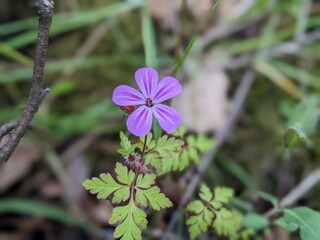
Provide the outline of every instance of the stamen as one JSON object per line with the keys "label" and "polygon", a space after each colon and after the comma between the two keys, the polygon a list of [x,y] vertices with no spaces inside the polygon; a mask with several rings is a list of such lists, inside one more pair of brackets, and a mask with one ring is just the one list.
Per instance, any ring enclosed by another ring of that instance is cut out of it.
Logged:
{"label": "stamen", "polygon": [[154,105],[151,98],[147,98],[146,101],[146,106],[150,107],[154,107],[152,106]]}

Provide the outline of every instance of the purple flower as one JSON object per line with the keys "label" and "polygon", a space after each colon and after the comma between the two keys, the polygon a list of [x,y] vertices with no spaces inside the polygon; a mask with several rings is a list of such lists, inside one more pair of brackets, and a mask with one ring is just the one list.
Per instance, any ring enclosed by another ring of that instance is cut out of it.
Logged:
{"label": "purple flower", "polygon": [[166,76],[162,80],[158,82],[158,72],[152,68],[141,68],[136,71],[135,75],[135,79],[140,91],[126,85],[119,85],[113,92],[112,101],[119,106],[138,106],[129,116],[127,120],[127,129],[133,134],[137,136],[145,136],[150,132],[154,115],[157,120],[161,128],[168,132],[171,132],[177,129],[181,121],[181,115],[173,108],[160,103],[178,95],[183,90],[178,80],[170,76]]}

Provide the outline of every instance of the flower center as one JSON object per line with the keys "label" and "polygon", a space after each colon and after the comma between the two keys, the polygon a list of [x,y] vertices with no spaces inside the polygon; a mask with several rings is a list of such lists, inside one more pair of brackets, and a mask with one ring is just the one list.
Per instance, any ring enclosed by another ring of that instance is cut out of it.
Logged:
{"label": "flower center", "polygon": [[147,98],[146,101],[146,106],[150,107],[154,107],[152,106],[154,105],[151,98]]}

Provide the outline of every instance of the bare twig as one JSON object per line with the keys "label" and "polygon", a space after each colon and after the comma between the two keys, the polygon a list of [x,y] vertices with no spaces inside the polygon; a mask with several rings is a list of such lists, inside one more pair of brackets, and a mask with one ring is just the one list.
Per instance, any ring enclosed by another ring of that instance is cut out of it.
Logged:
{"label": "bare twig", "polygon": [[317,169],[312,172],[305,178],[294,188],[284,197],[282,199],[279,204],[280,207],[283,208],[288,207],[292,205],[298,200],[305,194],[313,187],[318,183],[320,182],[320,169]]}
{"label": "bare twig", "polygon": [[38,0],[34,2],[38,10],[39,22],[37,42],[36,44],[34,65],[33,72],[32,84],[28,101],[24,109],[21,117],[13,131],[12,134],[10,134],[8,139],[4,146],[0,150],[0,163],[7,161],[11,156],[32,120],[35,113],[37,112],[40,105],[46,95],[48,94],[49,90],[48,88],[43,88],[43,75],[45,63],[45,56],[48,44],[49,34],[49,30],[51,25],[53,12],[53,1],[49,0]]}
{"label": "bare twig", "polygon": [[177,211],[173,215],[162,239],[168,239],[168,237],[172,231],[179,217],[179,212],[191,198],[203,175],[205,171],[213,160],[217,153],[219,149],[227,138],[241,111],[245,100],[251,86],[255,78],[255,73],[253,70],[249,69],[244,75],[235,95],[232,101],[231,107],[229,115],[221,128],[217,133],[214,139],[215,141],[215,145],[213,149],[204,155],[201,160],[200,164],[197,169],[197,173],[192,177],[191,181],[188,185],[188,187],[184,193],[181,200]]}

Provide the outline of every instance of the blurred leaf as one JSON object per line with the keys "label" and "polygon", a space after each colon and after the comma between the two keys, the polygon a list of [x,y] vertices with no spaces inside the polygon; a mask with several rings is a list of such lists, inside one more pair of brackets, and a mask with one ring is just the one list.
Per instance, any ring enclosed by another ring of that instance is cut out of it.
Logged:
{"label": "blurred leaf", "polygon": [[[314,132],[318,123],[319,119],[319,115],[317,114],[318,108],[320,104],[319,97],[315,95],[311,95],[306,97],[299,104],[294,106],[290,105],[285,102],[281,105],[281,111],[285,114],[288,119],[288,126],[293,126],[299,129],[305,133],[305,135],[308,135]],[[303,136],[303,134],[299,135]]]}
{"label": "blurred leaf", "polygon": [[[54,36],[76,29],[96,22],[102,20],[126,13],[134,9],[143,5],[141,2],[138,3],[123,2],[117,3],[100,8],[86,11],[81,11],[73,12],[69,14],[60,14],[54,15],[50,32],[50,36]],[[37,29],[25,32],[13,37],[6,42],[13,48],[20,48],[32,43],[36,41],[37,35]]]}
{"label": "blurred leaf", "polygon": [[258,191],[257,194],[259,197],[269,202],[273,205],[274,208],[277,207],[278,203],[278,199],[274,196],[269,193],[261,191]]}
{"label": "blurred leaf", "polygon": [[[72,113],[65,115],[58,115],[52,112],[46,112],[39,111],[35,118],[35,119],[39,125],[55,133],[55,135],[64,138],[64,137],[85,132],[89,130],[91,131],[108,132],[117,132],[122,123],[117,122],[113,123],[105,124],[104,120],[110,118],[121,117],[122,114],[117,107],[113,104],[111,100],[103,100],[91,105],[87,108],[80,112]],[[103,131],[101,128],[104,126]]]}
{"label": "blurred leaf", "polygon": [[[99,66],[106,66],[107,64],[114,63],[128,64],[133,66],[142,65],[144,64],[144,56],[140,55],[129,55],[123,56],[116,54],[109,56],[94,56],[83,59],[78,60],[72,59],[53,61],[46,63],[45,70],[46,73],[59,73],[70,67],[76,70],[93,68]],[[32,68],[31,67],[27,68],[21,68],[3,73],[0,76],[0,84],[5,83],[19,81],[30,81],[32,77]],[[159,58],[159,62],[161,66],[168,65],[172,63],[171,59],[166,57],[162,57],[164,58]]]}
{"label": "blurred leaf", "polygon": [[243,218],[242,222],[244,227],[252,229],[257,230],[257,231],[265,229],[268,227],[269,223],[268,219],[262,215],[261,215],[254,213],[247,213]]}
{"label": "blurred leaf", "polygon": [[56,96],[60,96],[68,94],[77,88],[77,84],[76,80],[64,80],[62,81],[58,81],[53,84],[50,88],[50,93]]}
{"label": "blurred leaf", "polygon": [[[295,26],[290,26],[286,28],[285,28],[280,31],[276,31],[274,35],[267,36],[263,36],[259,35],[258,37],[249,39],[250,40],[242,40],[241,42],[238,38],[236,42],[224,41],[222,45],[229,46],[226,48],[230,50],[230,54],[238,54],[256,50],[270,47],[287,39],[291,38],[294,34],[295,30]],[[313,16],[308,19],[308,23],[307,26],[308,28],[312,28],[320,26],[320,17],[318,16]],[[264,39],[261,38],[264,37]]]}
{"label": "blurred leaf", "polygon": [[13,48],[9,45],[5,43],[1,42],[0,43],[0,55],[2,55],[11,59],[23,65],[28,66],[32,66],[33,64],[33,60],[26,56],[22,54]]}
{"label": "blurred leaf", "polygon": [[0,199],[0,213],[5,214],[9,213],[22,214],[26,214],[43,217],[69,225],[79,227],[91,233],[95,231],[95,230],[91,223],[85,219],[79,216],[74,215],[74,214],[63,209],[46,204],[40,202],[27,200],[18,199],[14,199]]}
{"label": "blurred leaf", "polygon": [[302,97],[302,93],[301,93],[299,88],[289,79],[283,75],[268,63],[266,61],[260,60],[255,60],[254,62],[254,66],[255,70],[268,78],[274,83],[287,92],[293,96],[297,98],[301,98]]}
{"label": "blurred leaf", "polygon": [[147,8],[145,7],[141,9],[142,30],[142,35],[144,47],[145,55],[146,60],[145,61],[146,66],[157,68],[159,67],[157,56],[157,49],[155,39],[155,35],[153,26],[150,14]]}
{"label": "blurred leaf", "polygon": [[18,20],[13,22],[5,23],[0,25],[0,36],[3,36],[19,32],[30,29],[32,29],[36,30],[38,25],[37,20],[36,18],[27,18],[29,19]]}
{"label": "blurred leaf", "polygon": [[305,145],[308,143],[308,139],[306,135],[301,129],[301,128],[300,124],[297,124],[293,126],[288,128],[285,133],[285,146],[288,148],[292,148],[296,146]]}
{"label": "blurred leaf", "polygon": [[320,213],[306,207],[296,207],[298,208],[286,209],[284,211],[284,216],[276,220],[275,223],[287,230],[291,232],[298,230],[300,231],[300,236],[302,240],[313,240],[320,239]]}
{"label": "blurred leaf", "polygon": [[221,155],[218,159],[220,165],[227,171],[234,176],[249,189],[251,189],[255,188],[255,184],[256,184],[252,177],[238,162],[228,158],[225,156]]}
{"label": "blurred leaf", "polygon": [[154,138],[155,142],[156,141],[162,136],[163,132],[163,131],[158,122],[156,118],[154,117],[153,116],[152,131]]}
{"label": "blurred leaf", "polygon": [[306,84],[316,89],[320,89],[320,78],[309,71],[308,72],[295,66],[293,66],[286,62],[278,60],[274,60],[270,61],[270,63],[273,67],[278,69],[278,71],[279,71],[291,78],[296,80],[304,84]]}

